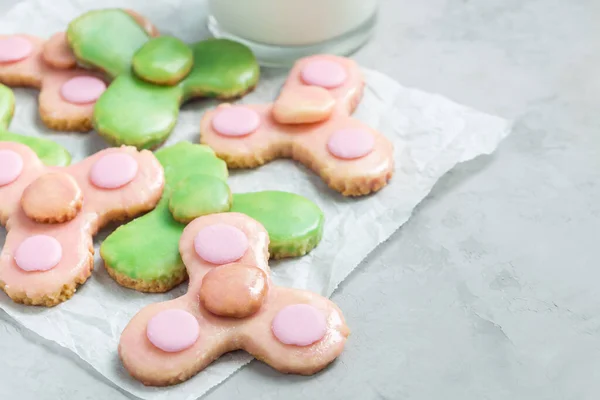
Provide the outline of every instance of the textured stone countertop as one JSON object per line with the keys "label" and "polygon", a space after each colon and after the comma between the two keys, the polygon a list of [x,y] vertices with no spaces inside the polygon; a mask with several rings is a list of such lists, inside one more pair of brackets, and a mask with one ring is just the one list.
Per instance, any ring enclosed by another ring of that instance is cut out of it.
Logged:
{"label": "textured stone countertop", "polygon": [[[377,250],[343,283],[333,297],[344,311],[353,333],[343,356],[323,373],[313,377],[284,376],[255,361],[206,395],[205,400],[238,399],[453,399],[468,400],[566,399],[589,400],[600,398],[600,182],[600,0],[384,0],[377,35],[356,57],[365,66],[381,70],[405,85],[439,93],[480,110],[516,120],[514,131],[495,155],[463,164],[443,178],[405,226]],[[0,399],[120,399],[126,397],[78,360],[17,327],[0,311]],[[20,0],[0,0],[1,13]]]}

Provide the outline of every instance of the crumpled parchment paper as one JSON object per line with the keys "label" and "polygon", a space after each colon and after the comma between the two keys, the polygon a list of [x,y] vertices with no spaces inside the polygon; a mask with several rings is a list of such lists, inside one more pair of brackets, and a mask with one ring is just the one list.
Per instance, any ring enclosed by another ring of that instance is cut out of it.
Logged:
{"label": "crumpled parchment paper", "polygon": [[[232,172],[229,182],[235,192],[275,189],[298,193],[316,202],[324,210],[326,221],[323,241],[311,254],[303,258],[272,262],[274,279],[277,284],[312,290],[328,296],[369,253],[408,220],[412,211],[429,192],[438,179],[457,164],[494,151],[499,143],[511,130],[507,121],[457,104],[441,96],[403,87],[388,77],[375,71],[365,71],[367,85],[363,100],[355,116],[377,128],[393,141],[395,148],[396,170],[391,183],[379,193],[359,199],[347,199],[329,189],[316,175],[297,163],[280,159],[256,170]],[[120,333],[133,315],[146,305],[180,296],[187,289],[185,283],[169,293],[160,295],[144,294],[120,287],[105,272],[101,259],[97,255],[94,274],[72,299],[52,309],[20,306],[0,293],[0,307],[23,326],[73,352],[116,385],[140,398],[156,400],[171,398],[195,399],[228,377],[253,358],[242,352],[225,355],[211,366],[185,383],[170,388],[148,388],[129,377],[119,361],[117,350]],[[19,4],[0,20],[0,34],[23,32],[49,37],[54,32],[65,29],[69,21],[88,9],[106,7],[127,7],[137,10],[155,22],[162,33],[170,33],[190,42],[206,37],[204,3],[197,0],[174,0],[167,2],[152,2],[141,0],[116,1],[74,0],[31,0]],[[17,88],[17,111],[11,127],[14,132],[51,138],[67,147],[77,161],[105,147],[105,143],[95,134],[68,134],[51,132],[42,125],[37,114],[37,91]],[[166,145],[183,140],[198,142],[200,120],[203,110],[215,105],[214,101],[198,101],[183,107],[178,124]],[[247,103],[273,101],[288,71],[264,70],[257,90],[240,101]],[[95,240],[96,248],[114,228],[110,227],[100,233]],[[5,231],[0,228],[0,246],[4,243]],[[353,346],[351,337],[346,346]]]}

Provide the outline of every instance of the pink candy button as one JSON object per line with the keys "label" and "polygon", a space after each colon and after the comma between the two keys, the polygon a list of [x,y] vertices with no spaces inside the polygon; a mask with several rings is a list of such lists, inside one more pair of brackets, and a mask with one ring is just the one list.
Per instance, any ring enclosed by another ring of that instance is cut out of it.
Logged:
{"label": "pink candy button", "polygon": [[327,329],[325,316],[319,310],[312,306],[305,304],[298,304],[288,306],[279,311],[272,322],[272,329],[273,333],[280,342],[284,344],[300,346],[308,346],[322,339],[325,334]]}
{"label": "pink candy button", "polygon": [[336,62],[327,60],[315,60],[306,65],[301,72],[302,79],[306,84],[311,85],[318,86],[329,89],[335,88],[341,86],[347,79],[347,73],[343,66]]}
{"label": "pink candy button", "polygon": [[62,98],[68,102],[75,104],[87,104],[95,102],[102,94],[106,89],[106,85],[104,81],[95,77],[89,76],[80,76],[78,77],[74,77],[63,84],[60,91]]}
{"label": "pink candy button", "polygon": [[31,53],[33,49],[32,43],[27,39],[23,37],[17,36],[12,36],[4,39],[0,39],[0,63],[4,63],[20,61],[28,57]]}
{"label": "pink candy button", "polygon": [[53,237],[45,235],[36,235],[26,239],[20,244],[15,253],[14,259],[18,267],[25,271],[46,271],[55,267],[60,261],[62,257],[62,248],[59,242]]}
{"label": "pink candy button", "polygon": [[192,346],[197,340],[199,336],[199,326],[197,320],[193,315],[186,311],[178,309],[169,309],[161,312],[155,315],[148,323],[146,333],[148,338],[153,345],[166,352],[178,352],[186,349]]}
{"label": "pink candy button", "polygon": [[213,129],[218,133],[224,136],[238,137],[247,135],[257,130],[261,122],[260,117],[256,111],[244,106],[232,106],[220,109],[213,118],[212,123]]}
{"label": "pink candy button", "polygon": [[354,159],[362,157],[370,153],[374,147],[374,138],[372,134],[366,130],[360,129],[342,129],[333,133],[327,144],[328,149],[331,154],[342,159]]}
{"label": "pink candy button", "polygon": [[18,153],[11,150],[0,150],[0,186],[3,186],[13,182],[19,177],[22,172],[23,168],[23,161],[22,157]]}
{"label": "pink candy button", "polygon": [[196,253],[204,260],[212,264],[221,265],[230,263],[238,260],[243,257],[247,250],[248,246],[248,240],[245,234],[237,228],[229,225],[221,224],[215,224],[203,228],[196,236],[194,240],[194,245]]}
{"label": "pink candy button", "polygon": [[114,189],[122,187],[132,181],[136,176],[138,169],[138,163],[133,157],[127,154],[117,153],[113,153],[103,156],[93,164],[90,174],[90,180],[95,186],[104,189]]}

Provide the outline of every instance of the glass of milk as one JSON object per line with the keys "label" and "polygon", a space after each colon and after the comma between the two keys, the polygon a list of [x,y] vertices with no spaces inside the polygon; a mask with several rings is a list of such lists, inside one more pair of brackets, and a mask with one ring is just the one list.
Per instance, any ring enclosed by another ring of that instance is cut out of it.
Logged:
{"label": "glass of milk", "polygon": [[208,24],[213,36],[232,39],[248,45],[253,51],[262,65],[278,66],[291,64],[295,60],[312,54],[323,53],[346,55],[357,49],[368,40],[376,23],[378,0],[209,0],[210,15]]}

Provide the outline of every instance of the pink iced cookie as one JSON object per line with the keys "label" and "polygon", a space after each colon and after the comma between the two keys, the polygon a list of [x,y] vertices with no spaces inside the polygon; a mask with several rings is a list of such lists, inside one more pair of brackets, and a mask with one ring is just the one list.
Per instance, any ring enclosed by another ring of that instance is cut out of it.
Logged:
{"label": "pink iced cookie", "polygon": [[[208,145],[232,168],[253,168],[280,157],[293,158],[315,171],[333,189],[347,196],[362,196],[379,190],[387,184],[394,172],[393,144],[379,132],[351,116],[362,95],[364,81],[359,68],[354,61],[346,58],[327,55],[318,55],[299,60],[291,71],[277,100],[272,104],[242,106],[248,115],[251,109],[259,118],[241,135],[223,135],[219,120],[234,108],[241,107],[223,104],[205,114],[201,122],[200,142]],[[240,124],[233,116],[229,124]]]}
{"label": "pink iced cookie", "polygon": [[39,99],[39,114],[45,125],[52,129],[66,131],[77,131],[86,132],[92,129],[91,121],[95,102],[107,85],[98,76],[91,72],[78,68],[66,42],[66,37],[64,33],[57,33],[47,41],[31,35],[0,35],[0,82],[9,86],[22,86],[35,88],[40,90]]}
{"label": "pink iced cookie", "polygon": [[[0,141],[0,154],[17,153],[23,164],[21,172],[15,180],[4,186],[0,185],[0,222],[7,227],[8,233],[0,258],[0,280],[3,284],[3,290],[16,302],[33,305],[53,306],[70,298],[78,285],[84,283],[90,275],[93,268],[93,235],[108,222],[129,218],[152,209],[160,198],[164,184],[164,173],[161,165],[150,151],[138,152],[135,148],[125,147],[104,150],[74,165],[62,168],[44,166],[33,151],[22,144]],[[134,159],[139,172],[127,183],[115,189],[107,190],[96,187],[91,181],[90,176],[94,165],[105,157],[124,156]]]}
{"label": "pink iced cookie", "polygon": [[[279,287],[269,279],[268,254],[268,236],[264,227],[249,217],[235,212],[200,217],[187,226],[180,240],[180,252],[190,278],[188,293],[177,299],[152,305],[143,309],[134,317],[123,331],[119,346],[119,354],[124,365],[131,375],[146,385],[161,386],[175,384],[186,380],[205,368],[222,354],[242,348],[281,372],[309,375],[318,372],[334,360],[342,351],[349,332],[341,311],[327,298],[305,291]],[[199,234],[214,226],[229,226],[247,237],[247,249],[236,262],[219,266],[207,261],[197,253],[196,242]],[[167,312],[177,316],[178,322],[164,316]],[[171,325],[182,324],[182,334]],[[158,331],[161,339],[155,338]]]}

